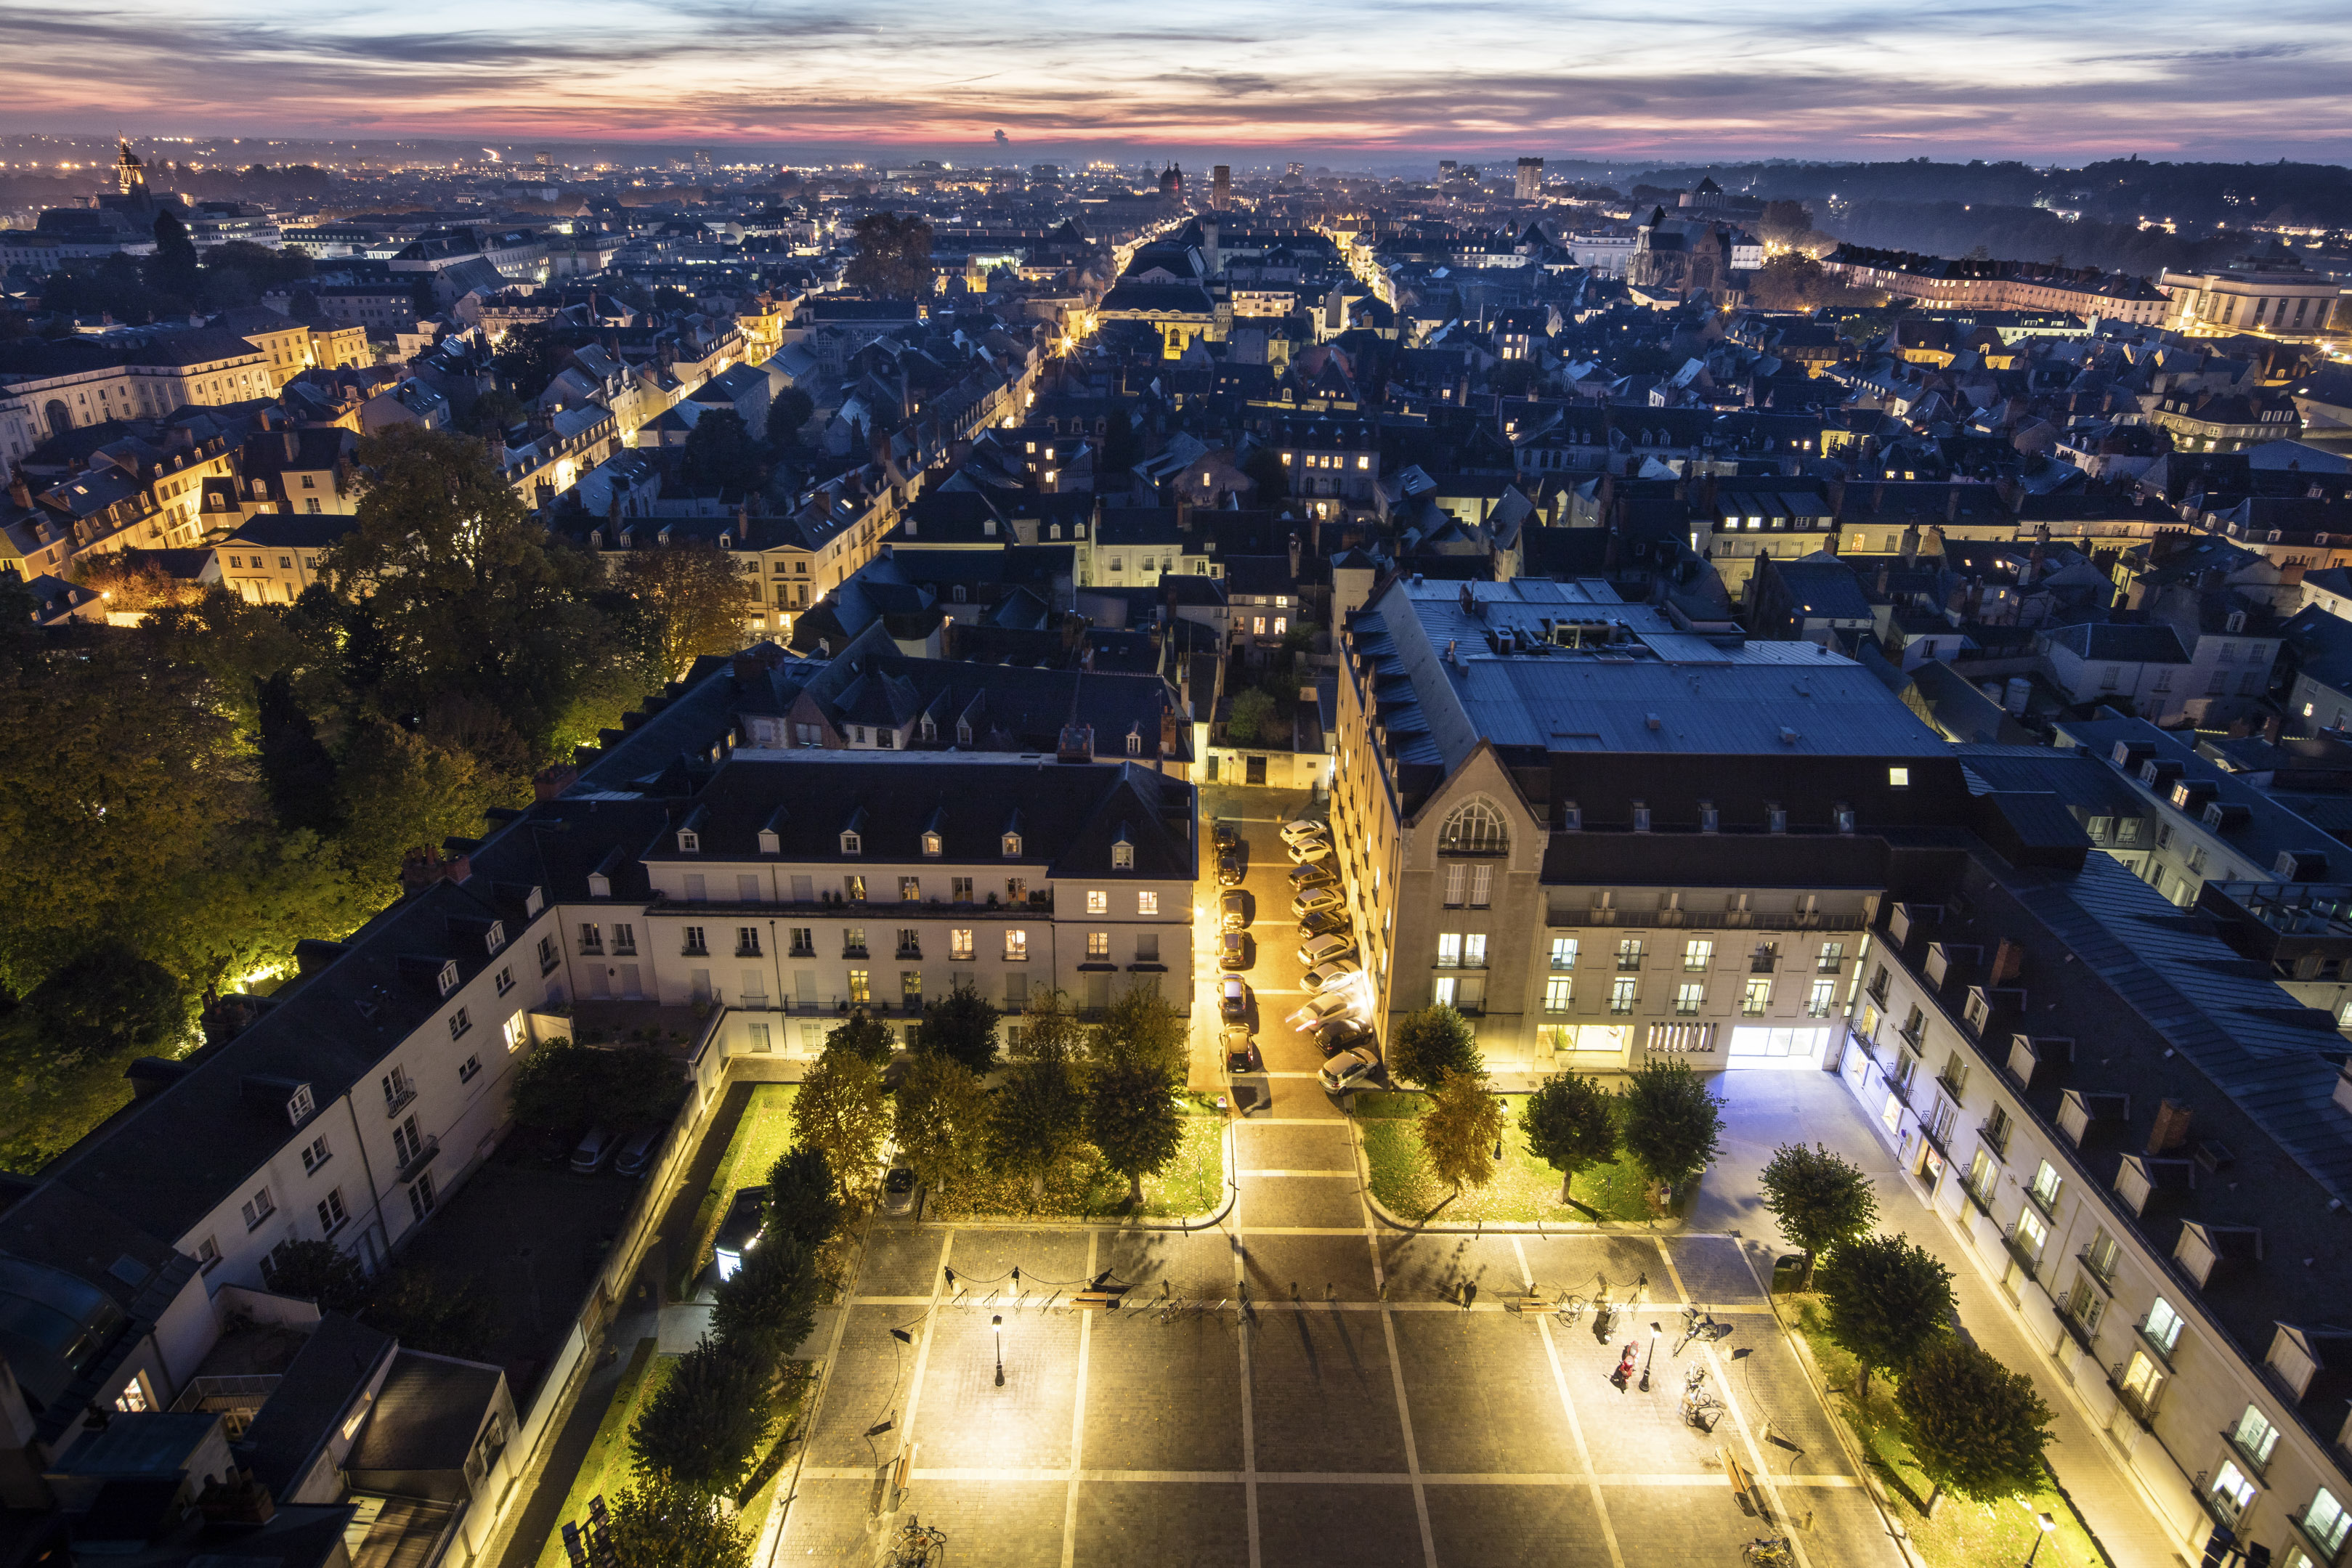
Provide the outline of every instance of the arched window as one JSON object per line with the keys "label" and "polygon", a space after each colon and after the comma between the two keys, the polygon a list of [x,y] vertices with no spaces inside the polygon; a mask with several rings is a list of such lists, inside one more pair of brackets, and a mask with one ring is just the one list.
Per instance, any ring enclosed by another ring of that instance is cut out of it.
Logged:
{"label": "arched window", "polygon": [[1446,820],[1441,831],[1438,845],[1440,853],[1502,853],[1507,850],[1507,835],[1499,813],[1485,800],[1474,800],[1457,809]]}

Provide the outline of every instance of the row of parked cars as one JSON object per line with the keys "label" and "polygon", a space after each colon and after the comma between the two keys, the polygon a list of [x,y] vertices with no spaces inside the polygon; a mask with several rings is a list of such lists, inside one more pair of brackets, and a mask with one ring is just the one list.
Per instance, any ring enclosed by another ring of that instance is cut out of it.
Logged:
{"label": "row of parked cars", "polygon": [[[1296,955],[1306,971],[1301,983],[1309,998],[1284,1021],[1315,1040],[1328,1060],[1318,1078],[1333,1092],[1354,1087],[1378,1071],[1379,1061],[1366,1015],[1368,998],[1356,941],[1349,924],[1327,823],[1302,819],[1284,823],[1279,831],[1292,865],[1288,879],[1300,943]],[[1240,865],[1240,843],[1231,829],[1220,823],[1215,829],[1222,885],[1220,1001],[1231,1071],[1255,1071],[1260,1065],[1246,1027],[1250,992],[1239,971],[1250,964],[1251,895],[1225,877],[1224,867]]]}
{"label": "row of parked cars", "polygon": [[570,1159],[571,1169],[577,1174],[593,1175],[611,1163],[614,1174],[630,1178],[645,1175],[666,1127],[658,1124],[643,1127],[624,1137],[599,1124],[590,1127],[574,1149]]}

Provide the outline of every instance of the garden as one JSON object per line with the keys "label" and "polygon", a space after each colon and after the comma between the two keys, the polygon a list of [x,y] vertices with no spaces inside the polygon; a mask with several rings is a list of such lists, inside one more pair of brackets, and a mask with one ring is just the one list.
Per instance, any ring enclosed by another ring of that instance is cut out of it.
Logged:
{"label": "garden", "polygon": [[[1578,1172],[1570,1187],[1573,1205],[1560,1202],[1561,1173],[1534,1154],[1523,1118],[1528,1095],[1500,1094],[1503,1155],[1488,1184],[1451,1191],[1433,1175],[1420,1133],[1420,1123],[1429,1105],[1429,1096],[1409,1091],[1357,1093],[1352,1106],[1370,1171],[1371,1195],[1395,1218],[1409,1222],[1531,1222],[1558,1224],[1653,1220],[1645,1177],[1630,1158],[1614,1159]],[[1622,1130],[1622,1109],[1612,1110]]]}

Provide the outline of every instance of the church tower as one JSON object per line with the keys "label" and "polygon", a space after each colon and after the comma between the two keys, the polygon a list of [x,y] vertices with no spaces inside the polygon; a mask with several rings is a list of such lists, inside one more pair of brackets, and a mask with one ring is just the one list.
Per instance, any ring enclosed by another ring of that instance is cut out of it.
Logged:
{"label": "church tower", "polygon": [[119,141],[119,151],[116,169],[121,194],[127,197],[141,196],[146,194],[146,180],[142,162],[130,148],[126,139]]}

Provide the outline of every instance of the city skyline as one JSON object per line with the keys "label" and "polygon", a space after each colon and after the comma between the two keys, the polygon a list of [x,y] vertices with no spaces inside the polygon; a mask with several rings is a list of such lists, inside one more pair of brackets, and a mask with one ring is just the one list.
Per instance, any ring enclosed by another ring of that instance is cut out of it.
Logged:
{"label": "city skyline", "polygon": [[[2336,160],[2352,157],[2352,113],[2339,89],[2347,63],[2326,7],[2295,4],[2260,17],[2220,16],[2166,0],[2135,12],[2137,32],[2162,47],[2117,48],[2107,8],[2082,5],[1920,17],[1882,5],[1840,5],[1799,17],[1755,4],[1642,18],[1562,16],[1531,27],[1525,12],[1483,4],[1448,7],[1436,29],[1425,11],[1354,0],[1289,8],[1286,26],[1225,0],[1188,12],[1185,26],[1101,26],[1098,13],[1051,0],[1011,26],[908,3],[850,13],[812,4],[666,6],[607,0],[564,7],[425,4],[392,16],[341,5],[291,17],[242,0],[213,0],[184,14],[136,5],[93,13],[39,0],[0,15],[0,43],[20,68],[0,131],[173,135],[521,137],[832,151],[918,149],[926,154],[1216,149],[1237,160],[1286,152],[1391,161],[1423,152],[1490,157],[1519,152],[1594,157],[2018,157],[2042,163],[2107,157]],[[87,89],[108,81],[102,110]]]}

